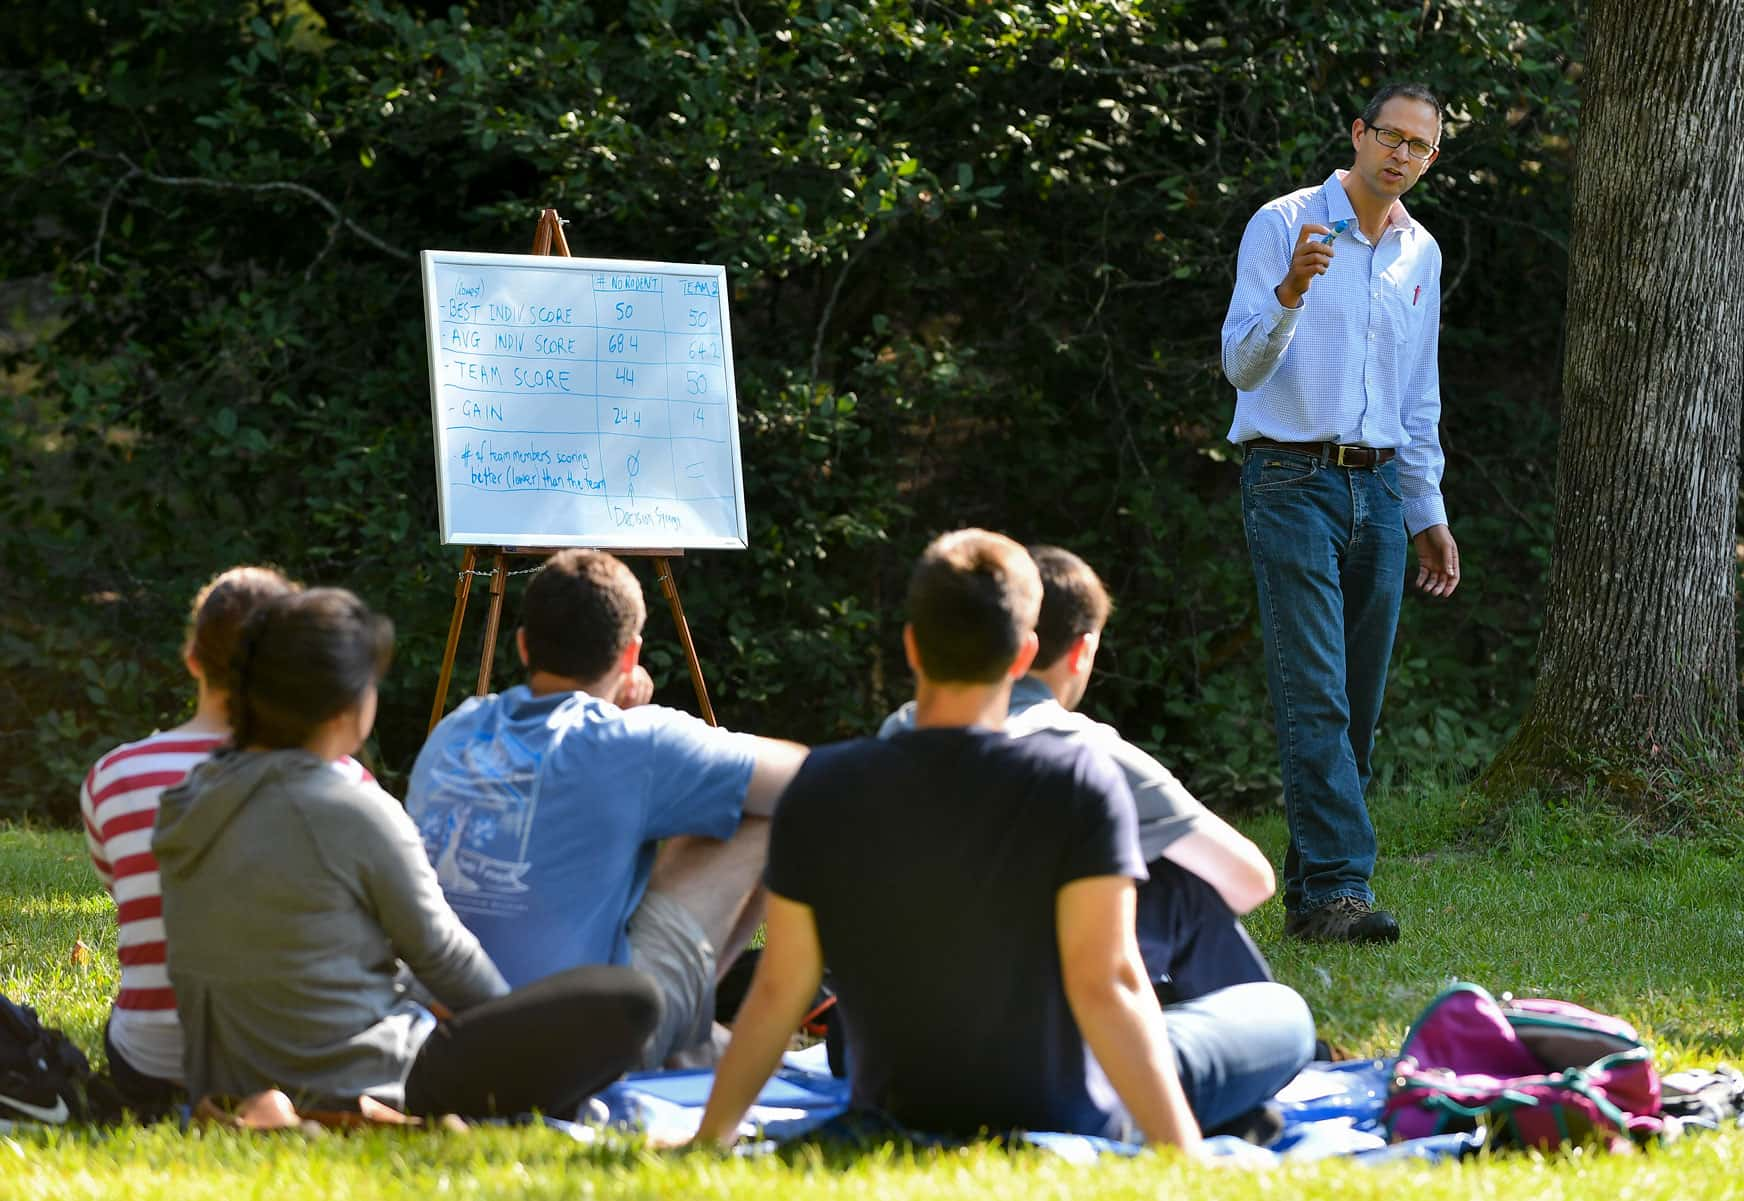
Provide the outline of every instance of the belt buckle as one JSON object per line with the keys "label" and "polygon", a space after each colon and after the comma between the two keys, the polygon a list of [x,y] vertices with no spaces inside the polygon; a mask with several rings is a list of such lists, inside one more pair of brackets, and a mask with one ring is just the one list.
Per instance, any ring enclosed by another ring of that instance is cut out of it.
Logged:
{"label": "belt buckle", "polygon": [[1345,457],[1346,451],[1362,451],[1361,447],[1338,444],[1336,448],[1335,465],[1342,468],[1357,466],[1355,462],[1347,463]]}

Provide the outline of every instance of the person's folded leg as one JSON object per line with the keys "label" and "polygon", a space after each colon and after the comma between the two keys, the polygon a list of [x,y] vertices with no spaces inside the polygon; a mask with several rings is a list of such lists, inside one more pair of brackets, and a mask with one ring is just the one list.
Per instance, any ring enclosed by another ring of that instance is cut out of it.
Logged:
{"label": "person's folded leg", "polygon": [[179,1082],[151,1076],[135,1068],[115,1042],[112,1031],[114,1011],[104,1025],[104,1047],[108,1062],[108,1074],[120,1104],[142,1121],[155,1121],[188,1100],[185,1091]]}
{"label": "person's folded leg", "polygon": [[468,1117],[505,1116],[537,1109],[552,1116],[571,1117],[581,1101],[635,1066],[661,1014],[661,999],[653,982],[627,966],[591,965],[560,972],[442,1022],[420,1050],[406,1082],[406,1109],[414,1114],[453,1113]]}
{"label": "person's folded leg", "polygon": [[674,1057],[691,1057],[683,1066],[712,1066],[717,1056],[711,1052],[718,966],[715,947],[702,924],[682,902],[651,887],[627,924],[632,966],[653,981],[661,998],[662,1014],[642,1053],[638,1068],[653,1071],[669,1066]]}
{"label": "person's folded leg", "polygon": [[1236,915],[1208,882],[1172,861],[1160,857],[1147,865],[1151,879],[1138,888],[1136,929],[1146,969],[1165,1004],[1188,1000],[1233,985],[1273,980],[1268,964]]}
{"label": "person's folded leg", "polygon": [[1270,1099],[1311,1061],[1314,1049],[1314,1022],[1304,999],[1285,985],[1265,982],[1232,986],[1165,1008],[1165,1019],[1182,1086],[1202,1129],[1214,1128]]}

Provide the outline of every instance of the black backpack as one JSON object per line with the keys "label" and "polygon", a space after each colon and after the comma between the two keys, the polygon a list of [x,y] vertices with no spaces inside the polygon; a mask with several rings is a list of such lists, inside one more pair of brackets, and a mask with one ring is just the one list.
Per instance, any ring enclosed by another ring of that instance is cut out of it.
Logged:
{"label": "black backpack", "polygon": [[61,1125],[87,1117],[87,1095],[92,1073],[86,1056],[58,1029],[44,1028],[33,1009],[0,995],[0,1129],[11,1123],[27,1121]]}

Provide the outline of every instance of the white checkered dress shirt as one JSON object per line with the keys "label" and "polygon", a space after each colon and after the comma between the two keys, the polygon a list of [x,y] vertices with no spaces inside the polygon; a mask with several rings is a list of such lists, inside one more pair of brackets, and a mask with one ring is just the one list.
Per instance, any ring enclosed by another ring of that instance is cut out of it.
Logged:
{"label": "white checkered dress shirt", "polygon": [[[1405,526],[1410,535],[1447,520],[1440,489],[1445,460],[1437,437],[1440,408],[1437,357],[1440,304],[1441,254],[1433,237],[1396,202],[1377,246],[1368,242],[1354,221],[1355,215],[1337,170],[1320,187],[1304,189],[1268,202],[1250,220],[1240,246],[1236,284],[1222,331],[1222,367],[1239,394],[1229,440],[1239,444],[1258,437],[1285,442],[1334,442],[1397,450]],[[1311,222],[1327,226],[1349,218],[1353,223],[1333,243],[1334,258],[1325,275],[1315,278],[1299,309],[1283,308],[1273,290],[1286,276],[1300,226]]]}

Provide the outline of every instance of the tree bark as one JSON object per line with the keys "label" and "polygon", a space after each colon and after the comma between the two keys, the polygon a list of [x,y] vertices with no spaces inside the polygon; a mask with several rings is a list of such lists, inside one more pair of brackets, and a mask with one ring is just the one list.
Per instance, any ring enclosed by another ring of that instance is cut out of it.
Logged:
{"label": "tree bark", "polygon": [[1552,561],[1535,691],[1524,721],[1485,777],[1490,790],[1549,787],[1590,774],[1598,764],[1633,770],[1665,757],[1730,769],[1738,752],[1735,600],[1741,404],[1744,400],[1744,29],[1744,0],[1595,0],[1591,7],[1578,143]]}

